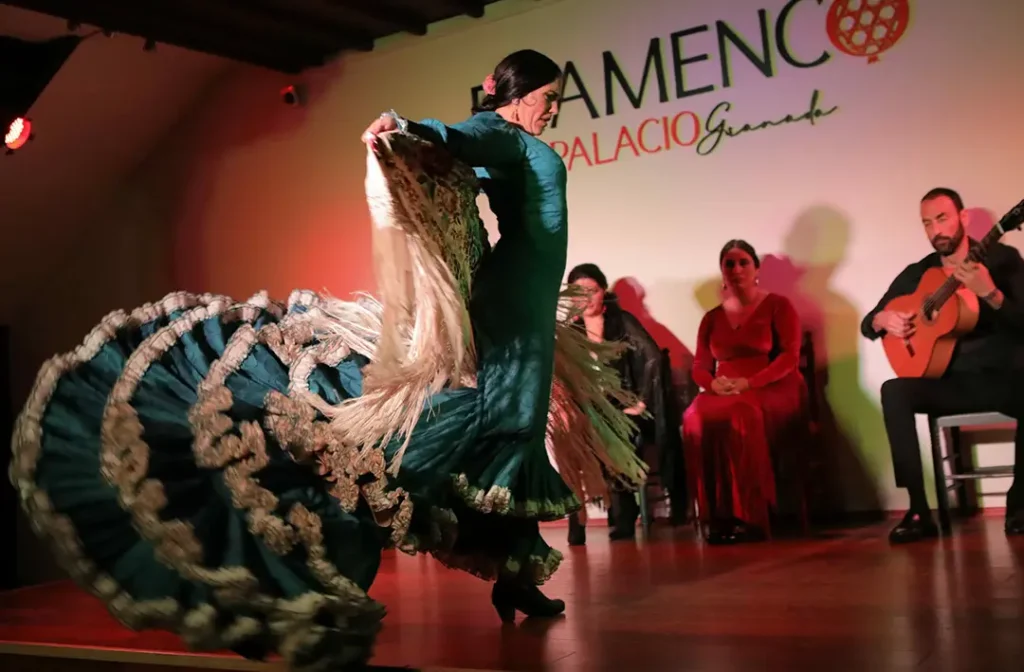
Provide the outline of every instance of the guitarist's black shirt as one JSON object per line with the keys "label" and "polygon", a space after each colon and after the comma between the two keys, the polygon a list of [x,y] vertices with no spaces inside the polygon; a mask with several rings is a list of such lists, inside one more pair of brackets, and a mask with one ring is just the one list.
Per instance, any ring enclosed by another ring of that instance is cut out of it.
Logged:
{"label": "guitarist's black shirt", "polygon": [[[1010,369],[1024,369],[1024,261],[1016,249],[1001,243],[993,243],[982,263],[987,267],[996,286],[1004,295],[1004,301],[999,311],[980,300],[979,320],[973,331],[959,339],[947,373],[970,372],[1004,372]],[[897,297],[914,293],[926,269],[941,267],[942,263],[938,253],[933,253],[908,266],[896,278],[878,304],[862,321],[861,330],[865,337],[874,340],[882,336],[884,332],[876,332],[872,325],[873,319],[889,302]],[[970,240],[971,248],[976,250],[978,242]]]}

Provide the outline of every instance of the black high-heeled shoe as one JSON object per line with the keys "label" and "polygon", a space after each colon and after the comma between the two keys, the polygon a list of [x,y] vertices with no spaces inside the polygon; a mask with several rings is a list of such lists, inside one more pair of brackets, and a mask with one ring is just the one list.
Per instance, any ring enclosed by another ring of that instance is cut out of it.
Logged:
{"label": "black high-heeled shoe", "polygon": [[582,546],[586,544],[586,526],[580,522],[578,514],[573,513],[569,518],[568,535],[567,541],[569,546]]}
{"label": "black high-heeled shoe", "polygon": [[565,609],[565,602],[560,599],[552,599],[545,596],[536,585],[520,580],[499,580],[494,585],[492,592],[492,603],[502,621],[506,623],[514,623],[517,610],[528,617],[537,618],[549,618],[560,615]]}

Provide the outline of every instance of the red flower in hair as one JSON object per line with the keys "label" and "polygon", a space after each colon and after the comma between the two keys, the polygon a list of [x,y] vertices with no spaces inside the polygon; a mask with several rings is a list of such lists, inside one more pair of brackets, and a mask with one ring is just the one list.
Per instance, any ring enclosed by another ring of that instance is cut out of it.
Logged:
{"label": "red flower in hair", "polygon": [[493,74],[489,74],[483,82],[482,86],[483,90],[486,94],[491,96],[495,95],[496,91],[496,82]]}

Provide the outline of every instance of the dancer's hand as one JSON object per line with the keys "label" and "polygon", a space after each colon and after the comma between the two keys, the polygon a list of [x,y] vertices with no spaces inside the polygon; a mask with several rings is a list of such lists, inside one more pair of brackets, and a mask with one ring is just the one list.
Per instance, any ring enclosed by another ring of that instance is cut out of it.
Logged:
{"label": "dancer's hand", "polygon": [[375,120],[370,125],[364,132],[362,136],[362,141],[369,146],[373,148],[380,134],[397,130],[398,126],[397,122],[391,115],[384,115]]}
{"label": "dancer's hand", "polygon": [[644,402],[640,401],[639,403],[632,407],[625,409],[624,412],[626,415],[635,416],[639,416],[643,414],[646,410],[646,406]]}
{"label": "dancer's hand", "polygon": [[718,377],[713,380],[711,386],[711,391],[717,395],[722,396],[726,396],[734,393],[733,391],[733,381],[725,377]]}

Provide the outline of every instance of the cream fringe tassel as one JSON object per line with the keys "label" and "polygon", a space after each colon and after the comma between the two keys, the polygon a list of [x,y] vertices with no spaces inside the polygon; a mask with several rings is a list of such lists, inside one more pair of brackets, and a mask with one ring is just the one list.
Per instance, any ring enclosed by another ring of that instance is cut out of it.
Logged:
{"label": "cream fringe tassel", "polygon": [[[404,440],[388,469],[396,475],[413,429],[433,395],[445,388],[475,386],[476,356],[464,293],[468,297],[470,227],[483,226],[477,217],[467,222],[457,217],[441,217],[436,205],[418,187],[415,172],[402,159],[402,145],[424,142],[416,137],[394,132],[383,138],[380,157],[369,150],[365,185],[373,224],[374,266],[381,300],[366,298],[357,303],[328,298],[314,308],[314,325],[323,340],[338,338],[372,360],[365,369],[363,395],[336,405],[316,403],[348,446],[380,447],[397,436]],[[555,374],[547,434],[548,446],[563,479],[582,501],[607,496],[606,477],[638,486],[646,478],[646,468],[635,455],[628,437],[635,428],[627,416],[613,407],[611,398],[629,405],[633,401],[622,391],[615,371],[605,365],[619,352],[617,345],[590,343],[585,335],[570,326],[575,303],[572,290],[566,290],[556,336]],[[475,176],[470,168],[456,163],[457,179],[465,185],[475,185]]]}

